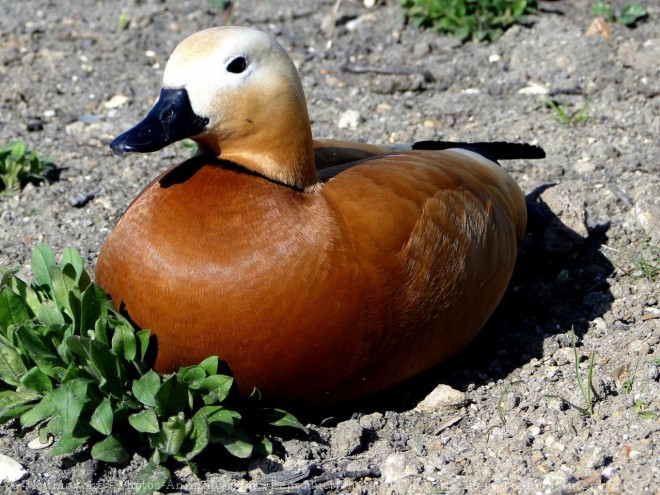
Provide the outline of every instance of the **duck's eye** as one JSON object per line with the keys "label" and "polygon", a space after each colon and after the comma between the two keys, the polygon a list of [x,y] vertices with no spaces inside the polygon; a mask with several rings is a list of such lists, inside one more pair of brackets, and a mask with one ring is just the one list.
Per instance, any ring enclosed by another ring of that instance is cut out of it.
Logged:
{"label": "duck's eye", "polygon": [[242,73],[247,67],[247,62],[245,57],[240,56],[235,58],[227,65],[226,70],[229,72],[237,74]]}

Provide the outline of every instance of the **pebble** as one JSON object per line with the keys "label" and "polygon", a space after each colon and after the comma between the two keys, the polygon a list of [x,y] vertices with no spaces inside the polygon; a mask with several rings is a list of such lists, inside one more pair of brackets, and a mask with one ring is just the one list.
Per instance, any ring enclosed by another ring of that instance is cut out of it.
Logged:
{"label": "pebble", "polygon": [[357,452],[362,447],[362,439],[364,431],[358,420],[352,419],[338,424],[334,433],[330,441],[331,448],[334,456],[339,457],[343,457],[351,455]]}
{"label": "pebble", "polygon": [[660,244],[660,197],[657,192],[657,185],[653,184],[647,184],[630,192],[630,194],[633,200],[634,206],[628,213],[628,223],[634,223],[640,226],[649,237],[649,242],[652,246]]}
{"label": "pebble", "polygon": [[459,409],[467,405],[467,399],[465,393],[454,389],[447,385],[440,384],[416,406],[416,409],[421,412],[436,412],[457,409]]}
{"label": "pebble", "polygon": [[47,448],[54,444],[54,440],[53,436],[49,434],[47,438],[45,443],[42,443],[38,437],[35,438],[28,443],[28,448],[35,450],[39,450]]}
{"label": "pebble", "polygon": [[551,472],[546,475],[543,480],[543,485],[544,485],[553,490],[553,493],[556,492],[562,493],[567,486],[575,481],[575,477],[573,475],[569,470],[562,467],[559,470]]}
{"label": "pebble", "polygon": [[423,471],[423,466],[418,460],[408,453],[398,452],[389,455],[380,467],[381,476],[385,483],[393,483],[406,477],[418,474]]}
{"label": "pebble", "polygon": [[569,228],[582,237],[586,238],[588,235],[588,231],[586,219],[587,216],[584,202],[583,195],[575,193],[579,190],[585,189],[581,184],[560,183],[552,187],[547,188],[540,196],[543,201],[565,226]]}
{"label": "pebble", "polygon": [[361,116],[359,112],[355,110],[350,109],[343,112],[339,117],[338,126],[340,129],[345,128],[356,129],[361,121]]}
{"label": "pebble", "polygon": [[0,483],[6,482],[11,483],[16,482],[24,478],[28,474],[21,464],[14,459],[1,453],[0,455]]}
{"label": "pebble", "polygon": [[628,346],[628,354],[632,356],[644,356],[650,353],[650,347],[645,341],[641,340],[633,340]]}

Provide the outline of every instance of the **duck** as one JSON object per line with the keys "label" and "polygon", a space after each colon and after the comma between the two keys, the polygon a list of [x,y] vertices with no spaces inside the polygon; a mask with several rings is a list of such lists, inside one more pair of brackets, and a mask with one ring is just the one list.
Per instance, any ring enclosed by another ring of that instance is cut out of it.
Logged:
{"label": "duck", "polygon": [[348,141],[313,139],[304,92],[296,68],[283,47],[269,34],[249,27],[225,26],[199,31],[180,42],[166,64],[159,98],[143,120],[114,140],[110,145],[115,154],[153,152],[188,137],[199,145],[196,155],[162,172],[139,193],[118,220],[99,252],[95,278],[117,307],[140,328],[149,329],[157,347],[154,370],[165,374],[215,355],[227,364],[241,393],[248,394],[255,388],[276,401],[313,407],[327,406],[368,396],[403,381],[442,362],[466,346],[482,328],[502,298],[514,269],[518,244],[525,234],[527,213],[524,195],[515,180],[499,165],[498,159],[543,158],[543,149],[526,143],[460,143],[432,141],[398,145],[373,145]]}

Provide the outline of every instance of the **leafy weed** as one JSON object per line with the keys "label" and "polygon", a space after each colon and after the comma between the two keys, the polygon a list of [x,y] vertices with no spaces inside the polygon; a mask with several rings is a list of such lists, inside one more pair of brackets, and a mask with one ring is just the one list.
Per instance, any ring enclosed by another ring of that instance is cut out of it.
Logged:
{"label": "leafy weed", "polygon": [[591,117],[588,113],[589,102],[588,102],[582,107],[572,111],[566,110],[566,105],[551,98],[547,98],[545,102],[546,106],[551,109],[556,118],[563,124],[571,126],[577,126],[591,119]]}
{"label": "leafy weed", "polygon": [[526,15],[536,13],[537,0],[399,0],[406,13],[406,17],[417,27],[425,27],[434,31],[453,35],[463,41],[474,39],[478,41],[487,40],[493,41],[500,37],[507,28],[515,24],[526,24]]}
{"label": "leafy weed", "polygon": [[544,399],[556,399],[562,401],[578,411],[585,417],[589,418],[593,416],[593,400],[591,394],[593,383],[593,371],[595,359],[595,352],[592,350],[589,357],[589,364],[587,374],[586,383],[584,382],[579,369],[579,364],[580,360],[576,345],[576,337],[574,331],[571,329],[572,341],[572,346],[574,354],[574,364],[576,379],[585,403],[585,407],[579,406],[558,395],[544,395]]}
{"label": "leafy weed", "polygon": [[644,7],[638,4],[630,3],[625,5],[617,12],[609,3],[603,2],[596,2],[591,4],[590,11],[592,15],[603,18],[607,21],[616,23],[627,26],[632,26],[638,21],[646,17],[647,16],[647,12]]}
{"label": "leafy weed", "polygon": [[0,147],[0,192],[9,193],[13,193],[17,191],[28,183],[32,183],[37,184],[46,178],[44,174],[50,169],[54,169],[54,165],[49,161],[45,161],[40,159],[35,151],[27,152],[25,143],[18,141],[14,141],[6,144]]}

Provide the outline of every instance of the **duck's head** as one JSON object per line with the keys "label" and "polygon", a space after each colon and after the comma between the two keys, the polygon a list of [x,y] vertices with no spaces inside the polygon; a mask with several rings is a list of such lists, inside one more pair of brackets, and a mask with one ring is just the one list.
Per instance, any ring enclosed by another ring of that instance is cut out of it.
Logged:
{"label": "duck's head", "polygon": [[201,153],[228,160],[267,178],[303,190],[317,182],[311,133],[304,94],[295,66],[285,51],[272,36],[254,29],[239,27],[216,27],[199,32],[187,38],[176,47],[166,66],[160,98],[140,123],[115,139],[110,146],[115,153],[156,151],[178,140],[190,138],[197,142]]}

